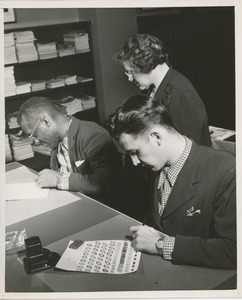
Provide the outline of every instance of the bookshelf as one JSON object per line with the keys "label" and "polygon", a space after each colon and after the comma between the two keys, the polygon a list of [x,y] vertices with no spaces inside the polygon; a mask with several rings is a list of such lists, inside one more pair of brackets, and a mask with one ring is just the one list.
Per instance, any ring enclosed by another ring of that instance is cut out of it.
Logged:
{"label": "bookshelf", "polygon": [[[79,119],[99,122],[96,95],[96,85],[94,75],[94,69],[91,34],[91,21],[78,22],[12,29],[4,31],[5,35],[14,33],[15,38],[14,42],[15,44],[17,61],[5,61],[5,70],[9,69],[13,71],[16,87],[15,91],[8,92],[5,96],[6,133],[9,137],[12,160],[16,160],[13,149],[10,136],[20,130],[17,125],[12,128],[9,125],[9,120],[18,110],[22,103],[31,97],[38,96],[44,96],[62,105],[65,99],[80,100],[80,110],[76,109],[73,115]],[[23,32],[32,32],[35,38],[33,42],[34,47],[37,53],[37,60],[35,56],[26,59],[24,45],[16,39],[19,35],[23,35]],[[49,165],[49,156],[34,151],[34,157],[21,160],[21,162],[38,170]],[[86,36],[85,43],[80,44],[81,38],[72,38],[74,32],[78,32],[80,36]],[[34,90],[33,87],[34,82],[44,82],[44,88]],[[76,78],[73,82],[69,82],[62,78],[65,75]],[[22,92],[17,92],[19,87],[23,87],[25,83],[30,84],[31,88],[19,90]],[[21,59],[18,49],[19,43],[23,50],[23,56]],[[90,98],[93,104],[84,106]],[[41,45],[45,52],[41,55],[40,48]],[[5,60],[6,58],[6,52],[10,49],[5,47]],[[62,84],[50,85],[61,81]],[[68,52],[61,52],[65,47]],[[50,50],[54,45],[55,51]],[[7,77],[5,74],[5,82]]]}
{"label": "bookshelf", "polygon": [[140,10],[137,15],[138,32],[151,34],[163,40],[169,54],[169,59],[172,66],[190,79],[200,95],[207,109],[210,125],[235,130],[235,47],[234,24],[234,7],[204,7],[188,8],[176,8],[149,10]]}

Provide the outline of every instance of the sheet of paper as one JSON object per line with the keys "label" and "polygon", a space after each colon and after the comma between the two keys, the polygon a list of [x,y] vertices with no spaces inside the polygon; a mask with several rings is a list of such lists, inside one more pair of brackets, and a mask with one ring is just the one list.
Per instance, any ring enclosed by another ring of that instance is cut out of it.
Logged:
{"label": "sheet of paper", "polygon": [[34,199],[36,199],[44,198],[48,197],[49,190],[48,188],[43,189],[39,187],[35,181],[37,177],[37,175],[31,172],[27,167],[23,166],[20,167],[10,171],[6,172],[5,183],[5,199],[8,200]]}
{"label": "sheet of paper", "polygon": [[21,166],[10,171],[6,172],[5,177],[5,183],[8,184],[18,183],[33,182],[37,178],[37,174],[34,173],[30,171],[27,167],[23,166]]}
{"label": "sheet of paper", "polygon": [[70,248],[70,246],[73,241],[70,241],[65,251],[55,267],[57,268],[70,271],[77,271],[93,273],[119,274],[123,274],[135,272],[138,268],[141,255],[141,252],[134,250],[130,241],[124,240],[100,240],[98,241],[85,241],[80,247],[76,249]]}
{"label": "sheet of paper", "polygon": [[31,199],[35,199],[46,198],[48,197],[49,189],[43,189],[38,186],[36,182],[29,182],[25,183],[6,184],[5,195],[5,199],[8,200],[12,200]]}

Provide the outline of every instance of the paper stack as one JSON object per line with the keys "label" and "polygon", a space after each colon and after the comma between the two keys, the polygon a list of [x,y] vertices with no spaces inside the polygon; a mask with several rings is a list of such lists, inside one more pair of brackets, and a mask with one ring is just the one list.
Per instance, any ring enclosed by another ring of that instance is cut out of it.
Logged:
{"label": "paper stack", "polygon": [[50,43],[42,43],[44,44],[37,43],[37,47],[40,59],[45,59],[56,58],[57,56],[57,50],[55,41]]}
{"label": "paper stack", "polygon": [[8,114],[7,117],[8,125],[9,129],[15,129],[20,127],[17,121],[17,112],[13,112],[15,113]]}
{"label": "paper stack", "polygon": [[79,76],[77,78],[77,82],[82,82],[80,83],[91,81],[94,79],[92,78]]}
{"label": "paper stack", "polygon": [[77,99],[76,97],[76,99],[66,102],[62,103],[62,105],[66,107],[67,116],[68,115],[74,115],[74,114],[83,110],[83,108],[81,99]]}
{"label": "paper stack", "polygon": [[10,148],[9,139],[8,134],[5,134],[5,162],[7,163],[12,161],[12,156]]}
{"label": "paper stack", "polygon": [[33,80],[35,81],[31,81],[31,88],[32,92],[33,92],[46,89],[46,82],[43,80]]}
{"label": "paper stack", "polygon": [[5,77],[5,95],[6,97],[14,95],[16,95],[16,87],[14,75],[14,68],[13,66],[9,66],[4,68],[5,74],[4,79]]}
{"label": "paper stack", "polygon": [[56,88],[60,87],[65,86],[65,80],[63,79],[51,79],[46,82],[46,87],[52,89],[52,88]]}
{"label": "paper stack", "polygon": [[88,95],[86,95],[82,97],[81,100],[83,108],[83,110],[85,110],[93,108],[96,106],[96,98],[93,97]]}
{"label": "paper stack", "polygon": [[64,44],[62,45],[58,45],[58,55],[61,57],[70,55],[74,55],[76,53],[75,50],[75,46],[70,44]]}
{"label": "paper stack", "polygon": [[36,152],[41,153],[41,154],[50,156],[51,154],[52,149],[46,144],[38,142],[40,143],[36,144],[33,144],[32,147],[33,151]]}
{"label": "paper stack", "polygon": [[64,43],[66,44],[70,44],[75,45],[76,50],[76,54],[77,53],[89,52],[90,51],[88,35],[87,33],[80,31],[75,31],[63,35]]}
{"label": "paper stack", "polygon": [[31,83],[27,82],[17,82],[16,85],[16,94],[30,93],[31,91]]}
{"label": "paper stack", "polygon": [[66,85],[76,84],[77,82],[77,75],[61,75],[56,78],[58,79],[63,79]]}
{"label": "paper stack", "polygon": [[16,41],[16,45],[18,60],[20,63],[22,62],[38,60],[38,54],[36,48],[34,44],[35,39],[34,35],[32,31],[24,31],[20,32],[15,32]]}
{"label": "paper stack", "polygon": [[15,46],[14,33],[6,33],[8,34],[4,34],[4,63],[7,64],[11,64],[19,62],[17,60],[16,50]]}
{"label": "paper stack", "polygon": [[12,146],[14,159],[17,161],[29,158],[34,156],[34,151],[33,153],[31,142],[33,141],[29,138],[25,138],[18,135],[14,135],[12,134],[10,135],[11,139]]}

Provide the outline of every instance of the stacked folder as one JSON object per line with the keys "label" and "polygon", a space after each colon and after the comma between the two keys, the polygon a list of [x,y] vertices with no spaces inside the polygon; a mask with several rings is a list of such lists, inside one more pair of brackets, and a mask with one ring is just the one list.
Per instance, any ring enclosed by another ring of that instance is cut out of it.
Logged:
{"label": "stacked folder", "polygon": [[33,92],[46,89],[46,82],[43,80],[35,80],[31,81],[31,88],[32,92]]}
{"label": "stacked folder", "polygon": [[37,43],[37,49],[39,54],[39,58],[41,59],[45,59],[56,58],[58,56],[57,53],[56,43],[55,42],[52,42],[48,43]]}
{"label": "stacked folder", "polygon": [[5,88],[5,95],[6,97],[14,95],[16,95],[16,85],[14,75],[14,67],[12,66],[8,66],[10,67],[5,67],[4,70]]}
{"label": "stacked folder", "polygon": [[60,87],[65,86],[65,80],[63,79],[51,79],[46,82],[46,87],[50,89],[55,88],[56,88]]}
{"label": "stacked folder", "polygon": [[6,33],[8,34],[4,34],[4,63],[7,64],[11,64],[19,62],[17,60],[16,50],[15,46],[14,33]]}
{"label": "stacked folder", "polygon": [[77,98],[72,100],[69,102],[65,102],[61,104],[64,106],[65,106],[67,114],[70,115],[74,115],[74,114],[83,110],[82,102],[81,99],[77,99]]}
{"label": "stacked folder", "polygon": [[9,129],[13,129],[20,128],[20,127],[17,121],[17,112],[12,113],[7,115],[7,120]]}
{"label": "stacked folder", "polygon": [[24,31],[20,32],[15,32],[15,36],[16,40],[15,42],[16,46],[18,60],[20,63],[22,62],[38,60],[38,55],[34,42],[36,40],[32,31]]}
{"label": "stacked folder", "polygon": [[92,78],[86,77],[78,76],[76,80],[78,81],[76,82],[82,82],[80,83],[85,82],[91,81],[94,79]]}
{"label": "stacked folder", "polygon": [[87,95],[86,95],[82,97],[81,100],[83,108],[83,110],[85,110],[93,108],[96,106],[96,100],[95,102],[96,98],[95,97]]}
{"label": "stacked folder", "polygon": [[31,91],[31,83],[27,82],[17,82],[16,85],[16,94],[30,93]]}
{"label": "stacked folder", "polygon": [[57,79],[61,79],[64,80],[66,86],[67,85],[76,84],[77,82],[77,75],[61,75],[57,77]]}
{"label": "stacked folder", "polygon": [[65,44],[61,45],[58,45],[58,47],[57,51],[59,56],[61,57],[65,56],[72,55],[76,54],[75,50],[75,46],[70,44]]}
{"label": "stacked folder", "polygon": [[63,35],[64,43],[74,45],[76,49],[76,53],[81,53],[90,51],[88,34],[84,32],[80,31],[76,31],[68,33],[67,33]]}
{"label": "stacked folder", "polygon": [[10,137],[11,137],[11,141],[13,152],[14,159],[17,161],[23,160],[34,156],[34,151],[33,153],[31,142],[32,142],[30,138],[25,138],[21,136],[11,134]]}

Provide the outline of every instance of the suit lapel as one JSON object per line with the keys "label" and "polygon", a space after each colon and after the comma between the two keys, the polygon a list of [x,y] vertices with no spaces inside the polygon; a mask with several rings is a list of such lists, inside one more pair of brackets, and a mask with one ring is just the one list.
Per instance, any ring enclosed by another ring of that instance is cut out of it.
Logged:
{"label": "suit lapel", "polygon": [[164,218],[163,219],[167,217],[182,206],[191,199],[195,195],[194,188],[194,184],[195,184],[199,181],[198,176],[198,172],[194,169],[194,165],[193,160],[195,157],[197,153],[197,145],[193,142],[191,151],[183,167],[178,176],[174,186],[168,200],[166,208],[164,210],[162,218]]}

